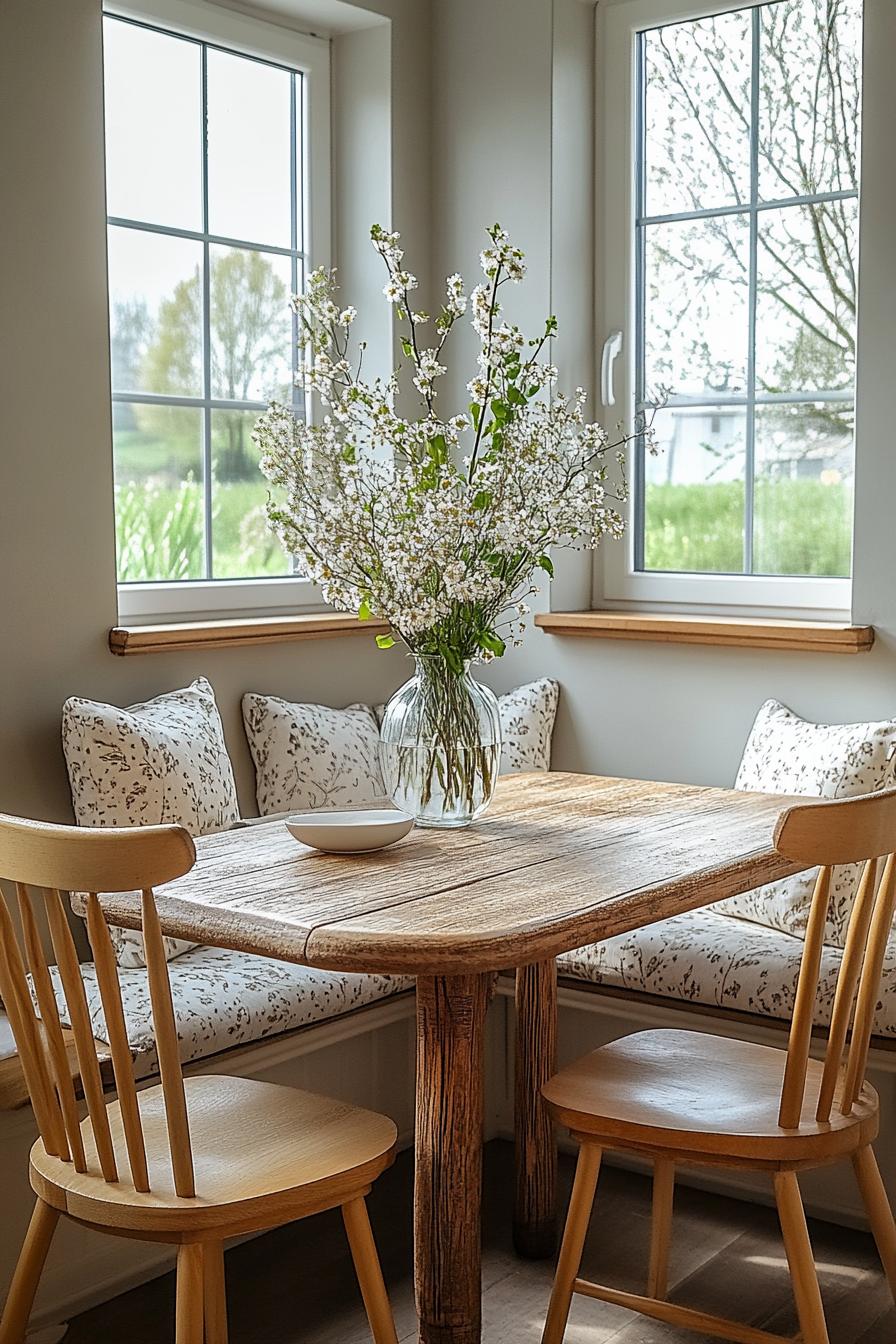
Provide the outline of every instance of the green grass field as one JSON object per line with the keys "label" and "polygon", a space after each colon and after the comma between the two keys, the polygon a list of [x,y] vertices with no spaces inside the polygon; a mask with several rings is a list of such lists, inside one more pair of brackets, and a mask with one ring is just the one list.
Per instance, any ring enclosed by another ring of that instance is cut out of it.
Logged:
{"label": "green grass field", "polygon": [[[130,582],[199,579],[206,577],[204,568],[203,503],[200,483],[190,479],[173,488],[133,483],[116,489],[116,522],[119,582]],[[212,519],[213,578],[278,576],[291,573],[291,565],[266,523],[265,504],[268,491],[263,481],[214,485]]]}
{"label": "green grass field", "polygon": [[[754,572],[785,575],[848,576],[850,572],[852,497],[847,484],[826,485],[816,480],[758,481],[755,500]],[[733,482],[702,485],[649,485],[646,498],[645,563],[648,570],[721,573],[742,573],[743,483]],[[201,486],[191,477],[177,485],[157,485],[152,480],[121,485],[115,493],[120,582],[129,582],[205,578]],[[267,525],[265,507],[268,491],[263,480],[216,483],[213,488],[213,578],[275,576],[291,572],[290,564]]]}
{"label": "green grass field", "polygon": [[[815,479],[769,481],[760,479],[756,484],[754,503],[754,573],[808,576],[849,576],[852,527],[852,490],[847,483],[825,484]],[[648,485],[645,503],[645,568],[656,571],[742,573],[744,488],[740,481],[690,485]]]}

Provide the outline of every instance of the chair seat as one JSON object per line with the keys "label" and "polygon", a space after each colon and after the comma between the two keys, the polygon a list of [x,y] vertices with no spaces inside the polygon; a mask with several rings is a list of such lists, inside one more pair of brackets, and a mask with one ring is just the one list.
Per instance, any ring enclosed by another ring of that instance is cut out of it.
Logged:
{"label": "chair seat", "polygon": [[184,1079],[194,1160],[196,1197],[176,1196],[170,1159],[162,1089],[159,1085],[138,1094],[151,1188],[149,1193],[136,1192],[131,1180],[119,1107],[113,1102],[107,1110],[121,1179],[113,1184],[103,1181],[89,1122],[81,1125],[88,1167],[87,1173],[77,1173],[72,1164],[47,1155],[40,1139],[31,1151],[31,1183],[37,1194],[49,1204],[75,1218],[102,1227],[131,1230],[152,1240],[200,1240],[195,1234],[213,1228],[218,1237],[259,1226],[269,1227],[337,1205],[366,1191],[368,1185],[393,1161],[397,1128],[387,1117],[318,1095],[255,1080],[211,1075]]}
{"label": "chair seat", "polygon": [[814,1117],[823,1065],[810,1059],[800,1131],[781,1129],[777,1124],[786,1051],[744,1041],[664,1028],[636,1033],[604,1045],[558,1073],[543,1086],[543,1095],[554,1118],[576,1134],[605,1140],[604,1146],[693,1155],[694,1159],[738,1166],[812,1165],[831,1161],[873,1141],[878,1129],[878,1095],[867,1083],[851,1115],[842,1116],[835,1105],[830,1123],[818,1124]]}

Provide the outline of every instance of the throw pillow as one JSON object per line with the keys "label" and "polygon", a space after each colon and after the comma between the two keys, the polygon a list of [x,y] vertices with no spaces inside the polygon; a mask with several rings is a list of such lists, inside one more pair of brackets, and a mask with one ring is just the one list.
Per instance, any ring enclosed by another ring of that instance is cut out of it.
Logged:
{"label": "throw pillow", "polygon": [[294,812],[360,807],[385,801],[385,792],[377,758],[379,734],[376,718],[369,706],[356,704],[340,710],[314,704],[293,703],[275,697],[250,693],[243,696],[242,707],[245,729],[256,772],[256,796],[261,816],[288,810]]}
{"label": "throw pillow", "polygon": [[[761,706],[748,740],[735,783],[736,789],[833,798],[850,797],[896,786],[896,720],[838,725],[817,724],[804,720],[774,699]],[[811,870],[719,902],[713,909],[804,938],[817,869]],[[844,865],[834,868],[825,940],[828,945],[844,947],[849,919],[862,866]]]}
{"label": "throw pillow", "polygon": [[[127,826],[157,824],[181,824],[194,836],[224,830],[240,819],[233,772],[212,687],[205,678],[199,678],[188,687],[124,709],[79,698],[68,698],[63,707],[62,739],[77,824],[85,826]],[[131,967],[145,965],[142,936],[134,931],[112,929],[118,965]],[[196,945],[182,940],[165,939],[169,958]]]}
{"label": "throw pillow", "polygon": [[548,771],[550,767],[552,734],[559,700],[559,683],[543,677],[498,697],[502,739],[502,753],[499,773],[503,775],[535,771]]}

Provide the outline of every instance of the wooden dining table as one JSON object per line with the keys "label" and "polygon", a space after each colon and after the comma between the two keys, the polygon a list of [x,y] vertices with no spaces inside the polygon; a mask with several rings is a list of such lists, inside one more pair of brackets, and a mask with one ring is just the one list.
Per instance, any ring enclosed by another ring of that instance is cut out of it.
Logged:
{"label": "wooden dining table", "polygon": [[[556,1142],[538,1090],[555,1065],[557,954],[678,914],[796,872],[800,866],[776,853],[773,840],[776,824],[793,798],[728,790],[553,772],[502,778],[489,810],[465,830],[417,829],[395,846],[365,855],[329,855],[301,846],[281,824],[261,825],[197,839],[197,863],[189,874],[157,890],[158,908],[166,934],[336,971],[411,974],[417,977],[415,1280],[421,1344],[477,1344],[481,1337],[480,1199],[483,1110],[483,1025],[498,971],[516,968],[517,1029],[515,1094],[517,1170],[514,1238],[521,1255],[549,1256],[555,1243]],[[132,896],[104,896],[103,904],[112,920],[137,928],[140,909]]]}

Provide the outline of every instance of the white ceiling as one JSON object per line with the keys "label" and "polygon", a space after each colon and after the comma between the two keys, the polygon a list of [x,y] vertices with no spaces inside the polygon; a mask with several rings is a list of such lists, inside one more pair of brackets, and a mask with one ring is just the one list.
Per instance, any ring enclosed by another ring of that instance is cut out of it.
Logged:
{"label": "white ceiling", "polygon": [[268,20],[304,33],[325,37],[380,25],[389,21],[381,15],[342,0],[212,0],[221,7],[262,19]]}

